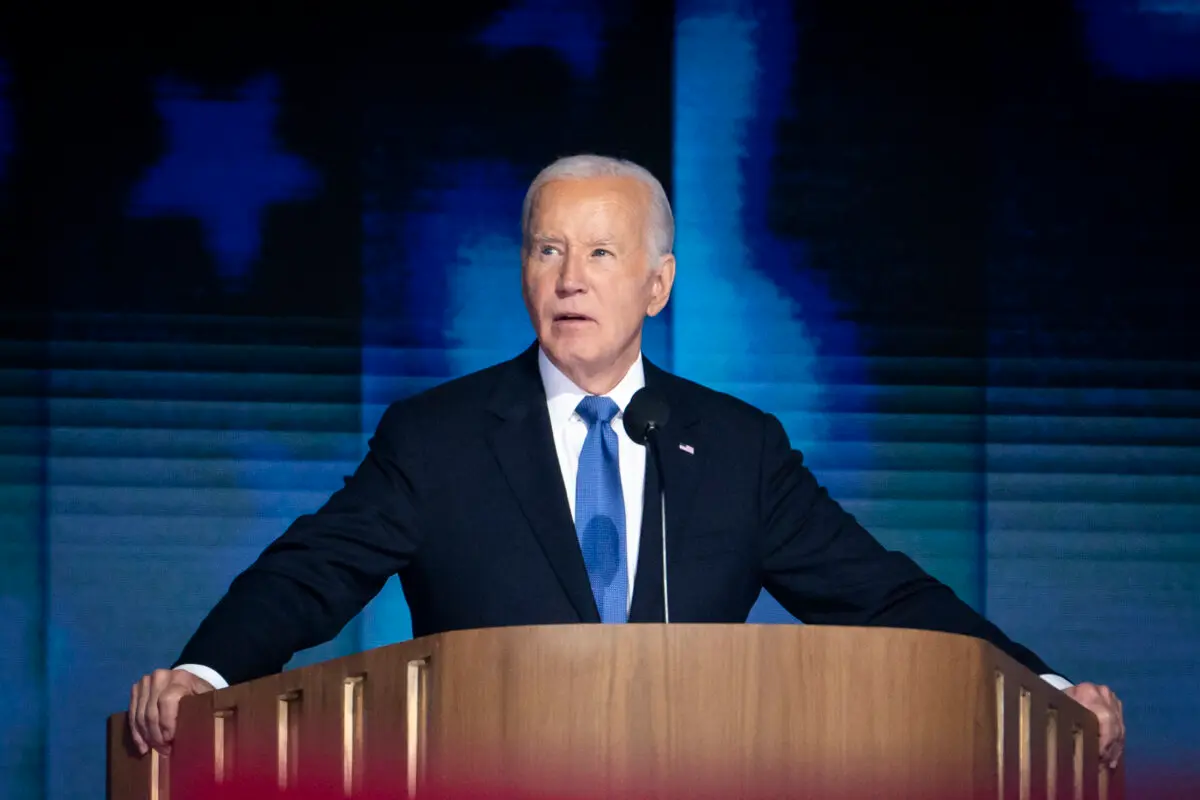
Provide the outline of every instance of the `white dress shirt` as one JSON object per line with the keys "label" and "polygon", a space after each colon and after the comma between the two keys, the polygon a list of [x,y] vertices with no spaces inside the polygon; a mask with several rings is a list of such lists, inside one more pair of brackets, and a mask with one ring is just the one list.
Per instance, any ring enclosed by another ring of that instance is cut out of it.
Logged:
{"label": "white dress shirt", "polygon": [[[628,589],[627,598],[627,613],[631,604],[639,548],[644,499],[644,479],[646,463],[646,448],[633,442],[626,433],[623,422],[624,411],[634,394],[645,385],[643,361],[639,352],[637,360],[616,387],[605,395],[615,402],[620,412],[610,422],[617,434],[621,483],[625,510]],[[553,438],[573,521],[575,517],[576,488],[579,459],[588,429],[587,423],[576,412],[577,405],[589,394],[577,386],[556,367],[539,348],[539,370],[546,393]]]}
{"label": "white dress shirt", "polygon": [[[645,385],[643,358],[640,354],[626,375],[607,396],[615,402],[619,410],[611,423],[617,434],[619,445],[619,463],[626,521],[626,543],[628,583],[627,612],[632,599],[639,548],[644,502],[644,480],[647,448],[636,444],[628,437],[623,424],[624,411],[634,394]],[[577,386],[552,363],[540,348],[538,354],[539,371],[545,391],[554,444],[572,516],[574,521],[578,463],[587,432],[587,425],[576,411],[578,404],[588,393]],[[203,665],[185,664],[177,668],[193,673],[218,689],[225,688],[228,684],[219,673]],[[1054,688],[1063,689],[1073,684],[1058,675],[1042,675]]]}

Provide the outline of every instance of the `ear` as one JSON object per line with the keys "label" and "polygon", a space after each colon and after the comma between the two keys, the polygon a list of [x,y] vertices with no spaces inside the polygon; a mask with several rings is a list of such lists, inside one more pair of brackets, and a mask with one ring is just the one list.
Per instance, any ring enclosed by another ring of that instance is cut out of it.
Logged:
{"label": "ear", "polygon": [[672,253],[658,257],[658,263],[652,266],[653,274],[652,273],[651,298],[647,310],[647,315],[653,317],[662,311],[668,302],[673,285],[675,274],[675,257]]}

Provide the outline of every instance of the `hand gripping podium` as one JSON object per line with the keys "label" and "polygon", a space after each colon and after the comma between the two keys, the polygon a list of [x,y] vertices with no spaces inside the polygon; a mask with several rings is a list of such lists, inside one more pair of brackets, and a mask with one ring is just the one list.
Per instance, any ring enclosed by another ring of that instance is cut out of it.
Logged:
{"label": "hand gripping podium", "polygon": [[968,637],[913,630],[783,625],[632,624],[517,627],[450,632],[372,650],[183,700],[172,755],[139,757],[132,748],[124,713],[108,718],[108,800],[191,800],[229,796],[240,781],[305,798],[365,797],[676,798],[889,798],[1023,800],[1091,800],[1122,797],[1123,775],[1099,764],[1097,718],[991,645]]}

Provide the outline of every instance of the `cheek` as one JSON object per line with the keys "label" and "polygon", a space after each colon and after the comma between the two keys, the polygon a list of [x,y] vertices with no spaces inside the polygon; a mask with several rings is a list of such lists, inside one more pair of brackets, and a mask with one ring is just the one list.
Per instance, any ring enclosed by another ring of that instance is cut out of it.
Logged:
{"label": "cheek", "polygon": [[535,282],[526,286],[525,295],[526,308],[533,324],[538,327],[548,327],[552,321],[552,309],[554,305],[555,295],[553,284],[547,288],[545,282]]}
{"label": "cheek", "polygon": [[635,284],[631,289],[622,295],[622,316],[639,319],[643,318],[651,300],[650,285]]}
{"label": "cheek", "polygon": [[545,281],[539,280],[538,276],[536,274],[523,276],[522,289],[527,304],[534,308],[539,308],[544,305],[545,293]]}

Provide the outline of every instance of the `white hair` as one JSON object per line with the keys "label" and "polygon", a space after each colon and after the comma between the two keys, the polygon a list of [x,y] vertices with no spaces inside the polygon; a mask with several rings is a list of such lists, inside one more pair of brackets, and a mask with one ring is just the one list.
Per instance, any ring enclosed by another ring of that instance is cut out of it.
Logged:
{"label": "white hair", "polygon": [[663,256],[672,253],[674,236],[674,220],[669,200],[659,180],[645,168],[631,161],[612,157],[590,154],[581,154],[560,158],[541,170],[529,186],[523,202],[521,224],[523,240],[528,244],[530,218],[534,198],[542,186],[554,180],[567,179],[584,179],[602,177],[625,177],[637,179],[647,186],[650,192],[651,208],[650,240],[649,244],[651,255]]}

